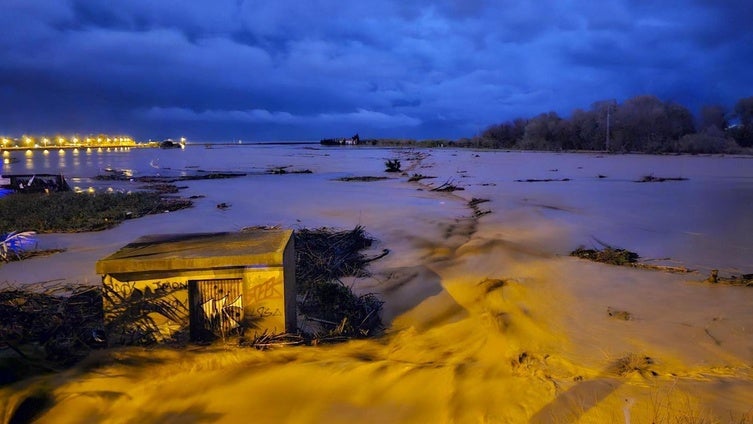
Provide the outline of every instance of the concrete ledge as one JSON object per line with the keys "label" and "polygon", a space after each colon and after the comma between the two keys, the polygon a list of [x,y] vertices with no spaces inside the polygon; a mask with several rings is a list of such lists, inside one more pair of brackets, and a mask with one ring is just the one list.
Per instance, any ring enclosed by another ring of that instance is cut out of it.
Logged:
{"label": "concrete ledge", "polygon": [[226,268],[231,267],[282,266],[284,250],[292,235],[292,230],[254,230],[256,231],[225,233],[199,233],[144,236],[125,246],[116,252],[96,262],[96,273],[101,274],[127,274],[140,272]]}

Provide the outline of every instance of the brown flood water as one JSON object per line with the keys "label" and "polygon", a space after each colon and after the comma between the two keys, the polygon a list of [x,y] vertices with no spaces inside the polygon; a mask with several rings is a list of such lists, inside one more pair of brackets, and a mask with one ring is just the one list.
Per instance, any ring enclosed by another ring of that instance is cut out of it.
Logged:
{"label": "brown flood water", "polygon": [[[0,402],[8,420],[13,409],[30,395],[49,400],[38,422],[335,422],[560,422],[604,423],[738,422],[753,404],[753,288],[701,284],[711,267],[726,272],[753,272],[746,230],[753,229],[753,216],[743,211],[753,197],[753,174],[750,159],[710,157],[595,157],[586,155],[453,151],[400,152],[377,149],[352,153],[346,150],[286,150],[276,158],[314,168],[314,175],[256,176],[227,182],[197,181],[185,192],[208,195],[190,211],[143,218],[102,233],[42,236],[40,243],[69,248],[66,253],[0,268],[0,281],[36,282],[60,278],[97,283],[92,262],[144,233],[238,229],[244,225],[281,224],[288,226],[365,226],[392,254],[372,264],[372,277],[352,281],[358,291],[379,293],[386,302],[383,316],[390,327],[384,337],[329,346],[284,348],[265,352],[221,346],[177,350],[157,348],[97,352],[75,369],[0,389]],[[566,256],[579,244],[594,245],[595,239],[632,250],[651,260],[700,270],[696,273],[678,274],[597,264]],[[408,172],[437,176],[422,186],[405,182],[406,177],[371,183],[332,182],[331,176],[380,174],[384,157],[401,157]],[[648,174],[689,177],[688,181],[641,184],[632,181]],[[466,202],[474,197],[490,199],[478,207],[493,212],[474,219]],[[449,180],[465,188],[462,192],[437,193],[426,190]],[[518,183],[516,179],[570,178],[570,182]],[[224,214],[213,206],[221,201],[233,204]]]}

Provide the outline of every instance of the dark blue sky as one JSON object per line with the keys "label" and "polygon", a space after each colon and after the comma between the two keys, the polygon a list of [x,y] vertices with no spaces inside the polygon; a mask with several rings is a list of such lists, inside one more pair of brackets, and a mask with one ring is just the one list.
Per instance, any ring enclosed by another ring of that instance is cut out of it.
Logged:
{"label": "dark blue sky", "polygon": [[753,96],[753,4],[750,0],[716,1],[573,0],[569,1],[411,0],[345,1],[324,0],[224,1],[132,0],[116,2],[81,0],[2,0],[0,7],[0,135],[55,133],[125,133],[141,139],[185,136],[194,141],[265,140],[312,140],[360,133],[362,137],[454,138],[475,135],[488,125],[553,110],[566,117],[575,107],[588,108],[594,101],[613,98],[621,102],[638,94],[651,94],[686,105],[695,114],[703,104],[721,104],[731,109],[739,98]]}

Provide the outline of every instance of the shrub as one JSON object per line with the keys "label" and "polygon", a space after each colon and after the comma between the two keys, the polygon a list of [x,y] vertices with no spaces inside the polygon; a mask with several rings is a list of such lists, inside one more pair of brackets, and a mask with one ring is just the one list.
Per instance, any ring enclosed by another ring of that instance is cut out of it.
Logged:
{"label": "shrub", "polygon": [[401,164],[399,160],[400,159],[390,159],[386,161],[385,160],[386,172],[400,172],[401,170]]}
{"label": "shrub", "polygon": [[678,141],[677,150],[681,152],[692,153],[733,153],[737,152],[741,149],[734,140],[725,136],[723,132],[715,127],[710,127],[700,133],[697,133],[685,135]]}

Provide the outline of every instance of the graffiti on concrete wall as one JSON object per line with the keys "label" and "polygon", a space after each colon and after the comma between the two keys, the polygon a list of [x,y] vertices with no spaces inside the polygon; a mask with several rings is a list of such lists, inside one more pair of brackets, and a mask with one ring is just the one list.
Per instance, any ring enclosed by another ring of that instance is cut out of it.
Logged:
{"label": "graffiti on concrete wall", "polygon": [[272,277],[263,282],[252,286],[248,290],[249,300],[249,305],[268,300],[277,299],[283,299],[283,293],[282,289],[283,283],[280,278]]}
{"label": "graffiti on concrete wall", "polygon": [[172,338],[188,324],[188,305],[186,292],[187,282],[162,280],[146,281],[127,281],[123,282],[113,279],[108,279],[103,286],[103,296],[105,312],[105,328],[110,342],[117,344],[146,344]]}
{"label": "graffiti on concrete wall", "polygon": [[192,284],[191,304],[193,305],[192,319],[197,321],[192,324],[197,337],[205,337],[209,333],[223,337],[233,330],[241,329],[244,316],[244,300],[242,290],[242,279],[238,278],[226,279],[200,280]]}
{"label": "graffiti on concrete wall", "polygon": [[211,298],[207,300],[200,305],[205,320],[209,328],[226,332],[233,329],[240,327],[243,314],[243,304],[242,295],[238,295],[234,300],[228,303],[228,296],[226,295],[219,299]]}

